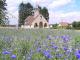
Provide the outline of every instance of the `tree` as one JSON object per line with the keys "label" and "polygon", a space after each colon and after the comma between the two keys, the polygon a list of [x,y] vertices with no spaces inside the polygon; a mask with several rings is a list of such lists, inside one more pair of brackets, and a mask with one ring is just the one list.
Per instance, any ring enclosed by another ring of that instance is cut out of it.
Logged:
{"label": "tree", "polygon": [[59,28],[58,27],[58,24],[56,24],[58,23],[54,24],[51,26],[55,29]]}
{"label": "tree", "polygon": [[75,22],[72,23],[73,28],[76,29],[80,29],[80,22],[73,21]]}
{"label": "tree", "polygon": [[19,7],[19,26],[24,25],[24,21],[28,16],[32,15],[33,6],[29,3],[27,3],[27,4],[21,3]]}
{"label": "tree", "polygon": [[47,8],[46,7],[42,8],[40,6],[38,7],[40,10],[40,12],[48,22],[49,19],[49,13]]}
{"label": "tree", "polygon": [[0,25],[4,25],[5,24],[7,19],[6,14],[6,7],[4,7],[8,5],[4,2],[6,2],[6,0],[0,0]]}

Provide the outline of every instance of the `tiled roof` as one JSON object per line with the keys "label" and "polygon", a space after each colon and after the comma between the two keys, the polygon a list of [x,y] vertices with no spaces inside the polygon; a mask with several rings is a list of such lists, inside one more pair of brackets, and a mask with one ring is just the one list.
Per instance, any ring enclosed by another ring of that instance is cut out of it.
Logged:
{"label": "tiled roof", "polygon": [[60,22],[59,24],[62,26],[68,26],[70,24],[66,22]]}
{"label": "tiled roof", "polygon": [[31,25],[32,23],[39,15],[35,17],[34,16],[30,16],[25,19],[25,25]]}

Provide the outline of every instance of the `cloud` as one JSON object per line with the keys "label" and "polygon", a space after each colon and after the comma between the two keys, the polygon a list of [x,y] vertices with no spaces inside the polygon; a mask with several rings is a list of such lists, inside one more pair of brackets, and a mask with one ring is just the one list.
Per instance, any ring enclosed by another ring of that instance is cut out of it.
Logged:
{"label": "cloud", "polygon": [[32,2],[37,3],[43,3],[47,0],[31,0]]}
{"label": "cloud", "polygon": [[58,23],[62,21],[67,22],[73,23],[71,22],[75,21],[80,21],[80,12],[78,11],[66,12],[67,13],[59,12],[52,12],[54,11],[50,12],[52,11],[48,12],[50,13],[50,19],[49,23],[51,24],[54,23]]}
{"label": "cloud", "polygon": [[54,1],[50,4],[49,5],[48,7],[50,8],[54,8],[59,7],[66,5],[70,3],[72,3],[73,0],[52,0]]}

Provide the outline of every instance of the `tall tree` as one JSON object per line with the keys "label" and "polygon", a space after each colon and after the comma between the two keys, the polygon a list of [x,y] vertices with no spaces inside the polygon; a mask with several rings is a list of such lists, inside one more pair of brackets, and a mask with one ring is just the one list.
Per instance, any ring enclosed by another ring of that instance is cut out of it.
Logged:
{"label": "tall tree", "polygon": [[78,22],[74,21],[72,24],[73,28],[76,29],[80,29],[80,21]]}
{"label": "tall tree", "polygon": [[29,3],[27,3],[27,4],[21,3],[19,7],[19,26],[24,25],[24,21],[28,16],[32,15],[33,6]]}
{"label": "tall tree", "polygon": [[7,0],[0,0],[0,25],[4,25],[6,22],[6,7],[4,6],[7,6],[6,1]]}
{"label": "tall tree", "polygon": [[49,13],[47,8],[46,7],[42,8],[40,6],[38,7],[40,10],[40,12],[48,22],[49,19]]}

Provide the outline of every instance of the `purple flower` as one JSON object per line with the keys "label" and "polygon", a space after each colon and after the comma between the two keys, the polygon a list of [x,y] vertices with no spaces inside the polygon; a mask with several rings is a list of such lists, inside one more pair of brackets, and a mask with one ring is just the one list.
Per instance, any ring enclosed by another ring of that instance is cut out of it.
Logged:
{"label": "purple flower", "polygon": [[63,53],[68,56],[70,55],[70,50],[67,50]]}
{"label": "purple flower", "polygon": [[53,45],[56,43],[52,42],[49,44]]}
{"label": "purple flower", "polygon": [[56,39],[60,38],[60,36],[54,36],[55,40]]}
{"label": "purple flower", "polygon": [[80,59],[80,50],[76,50],[75,55],[77,59]]}
{"label": "purple flower", "polygon": [[80,59],[80,50],[76,50],[75,55],[77,58],[78,59]]}
{"label": "purple flower", "polygon": [[64,58],[64,60],[69,60],[66,58]]}
{"label": "purple flower", "polygon": [[57,46],[52,46],[52,49],[53,47],[56,51],[58,48]]}
{"label": "purple flower", "polygon": [[2,54],[11,54],[11,52],[7,51],[3,51]]}
{"label": "purple flower", "polygon": [[39,53],[41,51],[41,47],[38,47],[37,50]]}
{"label": "purple flower", "polygon": [[57,59],[58,58],[62,58],[63,55],[61,54],[56,54]]}
{"label": "purple flower", "polygon": [[47,37],[48,40],[51,40],[51,36],[49,34]]}
{"label": "purple flower", "polygon": [[62,38],[64,43],[67,43],[70,39],[71,38],[67,35],[62,36],[60,37]]}
{"label": "purple flower", "polygon": [[63,47],[63,50],[67,51],[69,49],[67,47]]}
{"label": "purple flower", "polygon": [[43,50],[43,55],[47,57],[48,58],[52,58],[52,57],[49,50],[45,50],[44,52]]}
{"label": "purple flower", "polygon": [[12,54],[14,55],[11,55],[11,58],[16,58],[16,55]]}

